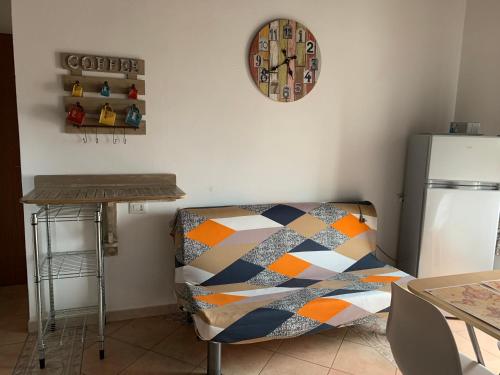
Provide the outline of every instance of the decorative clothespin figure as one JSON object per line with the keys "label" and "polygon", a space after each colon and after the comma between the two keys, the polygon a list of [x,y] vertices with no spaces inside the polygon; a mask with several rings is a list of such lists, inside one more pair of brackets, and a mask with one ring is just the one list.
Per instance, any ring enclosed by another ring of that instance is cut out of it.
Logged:
{"label": "decorative clothespin figure", "polygon": [[116,114],[109,105],[110,104],[106,103],[105,104],[101,109],[99,120],[99,124],[104,125],[110,126],[114,126],[115,124],[116,118]]}
{"label": "decorative clothespin figure", "polygon": [[137,99],[138,95],[138,91],[135,86],[135,84],[132,84],[129,91],[128,96],[129,99]]}
{"label": "decorative clothespin figure", "polygon": [[77,79],[73,85],[72,90],[72,96],[75,97],[83,97],[83,88],[78,80]]}
{"label": "decorative clothespin figure", "polygon": [[83,108],[78,101],[76,104],[71,106],[67,116],[67,121],[74,125],[79,126],[83,125],[83,124],[85,117],[85,112]]}
{"label": "decorative clothespin figure", "polygon": [[134,127],[139,127],[142,117],[142,115],[139,110],[135,104],[132,104],[132,105],[127,112],[126,118],[125,119],[125,123]]}
{"label": "decorative clothespin figure", "polygon": [[104,81],[103,88],[102,86],[101,92],[101,96],[109,97],[111,92],[108,82],[109,81]]}

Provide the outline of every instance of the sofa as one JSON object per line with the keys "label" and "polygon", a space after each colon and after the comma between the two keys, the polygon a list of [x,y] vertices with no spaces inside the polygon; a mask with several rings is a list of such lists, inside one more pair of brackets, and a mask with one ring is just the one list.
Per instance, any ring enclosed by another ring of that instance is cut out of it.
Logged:
{"label": "sofa", "polygon": [[390,283],[404,284],[412,278],[405,273],[382,262],[375,256],[377,217],[374,206],[368,202],[345,203],[301,203],[246,205],[179,209],[173,234],[175,239],[175,288],[180,306],[193,317],[194,327],[199,338],[208,342],[208,374],[221,374],[221,344],[242,344],[268,340],[288,338],[353,324],[377,313],[387,311],[390,305]]}

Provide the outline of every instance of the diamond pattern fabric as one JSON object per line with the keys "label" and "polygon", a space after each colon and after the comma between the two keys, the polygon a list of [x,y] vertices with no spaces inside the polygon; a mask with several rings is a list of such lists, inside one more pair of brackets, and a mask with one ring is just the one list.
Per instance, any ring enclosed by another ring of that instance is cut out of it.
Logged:
{"label": "diamond pattern fabric", "polygon": [[190,208],[179,210],[174,231],[176,251],[176,290],[179,302],[185,309],[193,314],[197,334],[201,339],[229,343],[243,343],[298,336],[333,327],[349,325],[372,314],[386,310],[390,304],[390,283],[405,284],[410,276],[378,260],[373,253],[376,247],[376,212],[369,202],[356,203],[300,203],[232,206],[211,208]]}

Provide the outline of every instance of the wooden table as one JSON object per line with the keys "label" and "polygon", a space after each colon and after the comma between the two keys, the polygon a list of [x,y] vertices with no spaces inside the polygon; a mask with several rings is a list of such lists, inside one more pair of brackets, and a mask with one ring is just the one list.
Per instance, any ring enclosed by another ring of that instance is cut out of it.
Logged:
{"label": "wooden table", "polygon": [[425,290],[437,288],[457,286],[461,285],[479,283],[483,281],[494,280],[500,279],[500,269],[494,271],[490,271],[455,275],[417,279],[413,280],[408,283],[408,289],[418,296],[430,302],[445,311],[464,321],[466,325],[478,362],[484,365],[484,362],[474,330],[475,327],[500,341],[500,327],[496,327],[489,324],[471,314],[460,309],[429,293]]}
{"label": "wooden table", "polygon": [[28,204],[47,205],[98,203],[110,203],[144,201],[172,201],[183,198],[185,194],[176,184],[176,174],[111,174],[109,175],[39,175],[34,177],[35,188],[21,199],[22,203]]}
{"label": "wooden table", "polygon": [[103,238],[105,255],[117,255],[118,249],[116,203],[144,201],[174,201],[182,198],[186,195],[176,184],[176,175],[169,173],[159,174],[119,174],[97,175],[39,175],[34,177],[34,189],[22,198],[21,202],[25,204],[34,204],[43,206],[56,205],[76,205],[102,203],[104,212],[103,225],[104,229]]}

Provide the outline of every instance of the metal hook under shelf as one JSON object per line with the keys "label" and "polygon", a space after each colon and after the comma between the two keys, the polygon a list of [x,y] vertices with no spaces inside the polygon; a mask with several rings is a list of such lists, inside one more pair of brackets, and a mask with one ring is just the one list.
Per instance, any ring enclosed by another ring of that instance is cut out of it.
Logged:
{"label": "metal hook under shelf", "polygon": [[82,139],[83,143],[87,143],[88,141],[86,128],[84,126],[84,137]]}
{"label": "metal hook under shelf", "polygon": [[117,144],[121,142],[120,141],[118,137],[116,135],[116,127],[114,127],[113,132],[113,144]]}

